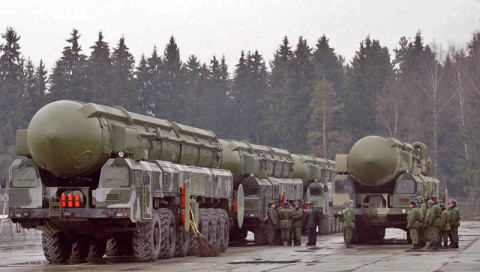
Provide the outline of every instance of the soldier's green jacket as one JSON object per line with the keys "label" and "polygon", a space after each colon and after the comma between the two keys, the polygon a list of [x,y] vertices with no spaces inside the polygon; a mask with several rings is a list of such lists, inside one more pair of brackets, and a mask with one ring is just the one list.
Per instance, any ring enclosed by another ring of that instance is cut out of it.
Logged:
{"label": "soldier's green jacket", "polygon": [[407,229],[420,229],[422,226],[423,217],[424,217],[420,208],[412,208],[408,214],[407,219]]}
{"label": "soldier's green jacket", "polygon": [[429,220],[429,226],[432,226],[439,227],[440,224],[441,208],[437,203],[433,204],[431,208],[430,207],[430,212],[428,222]]}
{"label": "soldier's green jacket", "polygon": [[276,228],[280,227],[278,226],[279,222],[278,217],[278,212],[277,210],[273,208],[269,208],[267,212],[268,219],[271,224]]}
{"label": "soldier's green jacket", "polygon": [[440,227],[439,225],[440,230],[444,231],[448,231],[451,230],[450,223],[451,218],[450,211],[446,209],[442,211],[440,221]]}
{"label": "soldier's green jacket", "polygon": [[455,206],[450,210],[451,214],[451,218],[450,222],[451,228],[455,228],[460,226],[460,213],[457,207]]}
{"label": "soldier's green jacket", "polygon": [[279,220],[280,228],[284,229],[293,227],[292,226],[292,210],[289,208],[281,208],[279,212],[279,216],[280,222]]}
{"label": "soldier's green jacket", "polygon": [[431,213],[431,209],[427,209],[426,216],[425,214],[423,226],[425,229],[429,226],[430,215]]}
{"label": "soldier's green jacket", "polygon": [[424,219],[422,219],[422,222],[424,222],[428,209],[427,205],[424,203],[422,203],[420,207],[423,215],[424,217]]}
{"label": "soldier's green jacket", "polygon": [[343,210],[344,218],[343,227],[345,228],[349,228],[354,229],[355,227],[355,215],[353,211],[353,210],[348,207]]}
{"label": "soldier's green jacket", "polygon": [[294,209],[292,213],[293,224],[293,227],[302,227],[303,215],[303,211],[300,207],[299,209]]}

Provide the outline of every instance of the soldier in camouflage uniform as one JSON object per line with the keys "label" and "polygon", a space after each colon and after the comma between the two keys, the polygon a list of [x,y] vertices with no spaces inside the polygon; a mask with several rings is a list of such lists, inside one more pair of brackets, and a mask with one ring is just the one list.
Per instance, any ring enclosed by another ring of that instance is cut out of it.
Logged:
{"label": "soldier in camouflage uniform", "polygon": [[343,210],[344,221],[343,224],[345,239],[346,248],[354,248],[351,244],[352,237],[355,229],[355,215],[353,209],[354,204],[353,200],[348,200],[346,205],[348,206]]}
{"label": "soldier in camouflage uniform", "polygon": [[301,244],[301,233],[303,221],[303,216],[304,214],[303,209],[300,208],[300,203],[296,200],[292,214],[293,221],[292,226],[292,231],[294,243],[295,246],[300,246]]}
{"label": "soldier in camouflage uniform", "polygon": [[268,220],[268,242],[270,246],[278,245],[278,241],[275,238],[276,230],[280,228],[279,223],[278,216],[278,212],[276,208],[276,201],[272,201],[269,203],[270,207],[267,212]]}
{"label": "soldier in camouflage uniform", "polygon": [[449,234],[451,229],[450,225],[451,215],[450,217],[450,212],[446,207],[444,203],[442,203],[438,206],[440,206],[442,210],[441,216],[441,220],[439,228],[440,228],[442,238],[444,243],[441,249],[447,249],[448,247],[448,242]]}
{"label": "soldier in camouflage uniform", "polygon": [[427,228],[423,226],[426,219],[425,219],[428,209],[427,205],[424,202],[424,197],[422,196],[418,196],[417,199],[420,210],[421,209],[423,216],[422,225],[419,231],[419,233],[421,241],[421,246],[422,248],[426,246],[428,239],[427,232]]}
{"label": "soldier in camouflage uniform", "polygon": [[420,236],[420,232],[422,225],[423,217],[424,217],[421,210],[417,206],[417,202],[415,201],[411,201],[410,204],[411,209],[408,214],[407,219],[407,228],[409,231],[413,246],[411,250],[417,250],[422,248],[421,243]]}
{"label": "soldier in camouflage uniform", "polygon": [[427,249],[429,249],[434,245],[430,243],[431,239],[431,227],[429,227],[429,221],[431,210],[432,203],[431,200],[428,200],[426,205],[427,207],[427,211],[425,214],[424,218],[423,227],[425,230],[425,236],[427,240],[429,243],[427,247]]}
{"label": "soldier in camouflage uniform", "polygon": [[281,231],[281,236],[282,246],[287,246],[285,245],[291,246],[291,239],[292,217],[292,211],[289,206],[289,203],[285,202],[279,212],[279,216],[280,222],[279,220]]}
{"label": "soldier in camouflage uniform", "polygon": [[441,209],[437,202],[437,200],[436,196],[432,196],[431,199],[432,203],[432,207],[430,208],[430,212],[428,220],[428,225],[430,228],[430,235],[431,239],[430,241],[431,245],[432,245],[430,249],[435,250],[439,249],[440,248],[441,238],[439,226],[440,226]]}
{"label": "soldier in camouflage uniform", "polygon": [[460,225],[460,213],[458,209],[456,201],[452,199],[449,203],[449,208],[451,215],[450,225],[451,229],[450,234],[450,240],[451,242],[449,247],[452,248],[459,248],[459,244],[458,246],[459,241],[458,232],[458,228]]}

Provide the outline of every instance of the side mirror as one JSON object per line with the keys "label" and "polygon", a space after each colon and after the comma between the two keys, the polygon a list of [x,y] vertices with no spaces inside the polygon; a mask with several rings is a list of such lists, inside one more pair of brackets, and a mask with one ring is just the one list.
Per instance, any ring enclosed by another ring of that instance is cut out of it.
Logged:
{"label": "side mirror", "polygon": [[5,177],[1,182],[1,188],[6,188],[7,182],[7,178]]}

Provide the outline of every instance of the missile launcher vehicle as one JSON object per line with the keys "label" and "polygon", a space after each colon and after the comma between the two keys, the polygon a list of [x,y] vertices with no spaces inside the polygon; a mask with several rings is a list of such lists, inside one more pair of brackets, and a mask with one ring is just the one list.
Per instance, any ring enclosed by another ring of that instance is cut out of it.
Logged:
{"label": "missile launcher vehicle", "polygon": [[[333,211],[336,217],[342,218],[342,211],[349,199],[354,200],[356,227],[353,241],[360,243],[384,238],[386,228],[399,228],[406,231],[407,219],[407,214],[409,210],[410,201],[419,196],[423,196],[426,200],[433,196],[446,199],[448,195],[447,190],[443,191],[444,185],[438,179],[429,176],[430,168],[430,162],[426,145],[420,142],[415,142],[411,144],[405,143],[394,138],[388,138],[377,136],[367,136],[356,142],[352,147],[349,154],[336,154],[336,168],[337,174],[333,182]],[[411,242],[408,234],[407,239]]]}
{"label": "missile launcher vehicle", "polygon": [[[35,114],[26,130],[17,131],[16,154],[23,157],[14,161],[9,170],[9,218],[23,227],[43,230],[42,241],[45,258],[52,262],[65,262],[70,259],[99,258],[106,254],[110,256],[133,255],[137,261],[153,261],[159,258],[167,258],[198,254],[198,245],[189,222],[194,221],[203,235],[222,253],[227,249],[229,241],[246,238],[247,231],[254,231],[256,244],[266,244],[267,203],[271,200],[286,201],[318,201],[318,208],[329,218],[331,203],[332,162],[302,155],[292,155],[286,150],[239,141],[219,139],[213,132],[126,111],[121,107],[112,107],[75,101],[61,100],[46,105]],[[329,229],[333,230],[334,220],[328,219]]]}

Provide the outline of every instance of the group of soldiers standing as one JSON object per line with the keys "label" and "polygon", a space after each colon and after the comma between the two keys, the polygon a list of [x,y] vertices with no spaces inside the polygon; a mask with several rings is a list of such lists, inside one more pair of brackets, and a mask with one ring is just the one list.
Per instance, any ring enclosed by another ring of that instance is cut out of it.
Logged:
{"label": "group of soldiers standing", "polygon": [[316,231],[318,219],[318,212],[313,209],[313,204],[307,202],[308,208],[302,209],[298,201],[292,204],[288,202],[284,202],[282,206],[278,205],[276,201],[271,201],[269,204],[270,206],[267,213],[268,219],[268,244],[274,246],[278,245],[285,246],[292,246],[292,240],[294,246],[301,246],[301,238],[302,226],[305,224],[308,235],[308,241],[306,245],[313,246],[316,244]]}
{"label": "group of soldiers standing", "polygon": [[[408,223],[407,226],[413,245],[412,250],[417,250],[425,247],[432,250],[452,248],[459,248],[458,228],[460,225],[460,213],[455,200],[450,200],[447,207],[441,201],[437,202],[437,198],[433,195],[425,205],[423,196],[419,196],[411,201],[410,204],[411,209],[408,214],[407,219]],[[448,244],[448,240],[450,240],[450,244]]]}

